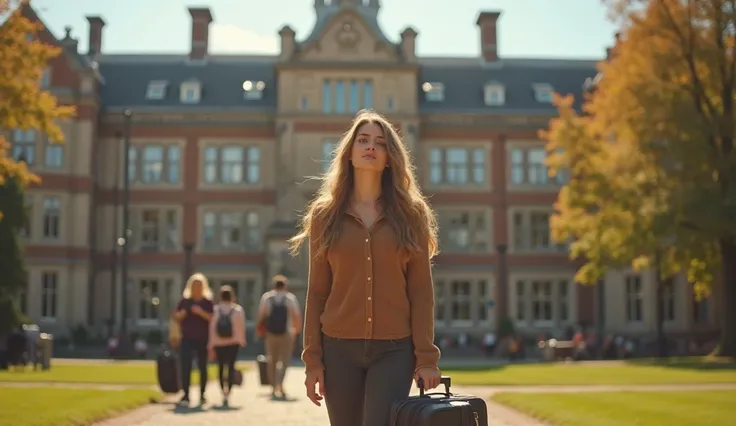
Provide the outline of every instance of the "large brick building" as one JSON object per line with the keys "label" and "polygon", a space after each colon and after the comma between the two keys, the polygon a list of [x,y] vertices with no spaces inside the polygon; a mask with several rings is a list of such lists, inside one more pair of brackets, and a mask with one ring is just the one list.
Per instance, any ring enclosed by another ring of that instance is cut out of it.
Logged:
{"label": "large brick building", "polygon": [[[385,35],[378,24],[379,1],[317,0],[315,25],[310,34],[296,34],[288,25],[281,28],[281,52],[277,55],[215,55],[208,52],[208,30],[214,16],[208,8],[191,8],[191,52],[187,55],[105,54],[102,17],[89,16],[89,52],[79,52],[69,29],[62,39],[45,32],[41,37],[64,48],[64,53],[50,63],[43,82],[62,102],[78,106],[77,118],[62,124],[68,142],[63,146],[49,145],[44,137],[32,131],[10,131],[14,156],[23,153],[44,182],[28,192],[32,218],[25,240],[31,283],[22,300],[28,315],[46,327],[61,330],[81,324],[100,329],[109,321],[120,324],[122,289],[119,264],[124,170],[125,110],[130,110],[129,193],[130,207],[129,308],[131,328],[163,326],[185,278],[192,270],[206,273],[216,287],[225,283],[234,284],[252,322],[257,300],[274,273],[288,273],[293,291],[303,300],[305,291],[306,258],[291,259],[286,253],[286,239],[293,234],[297,215],[318,186],[315,180],[330,159],[334,144],[358,110],[370,107],[386,115],[399,128],[416,161],[419,178],[440,218],[442,254],[436,259],[437,334],[495,329],[504,316],[512,317],[520,329],[535,333],[580,323],[593,324],[599,313],[608,329],[620,332],[651,332],[654,328],[654,286],[651,274],[610,273],[602,290],[603,304],[596,304],[596,289],[574,284],[575,264],[569,261],[565,249],[550,243],[548,217],[564,176],[549,178],[544,165],[544,145],[537,134],[557,112],[551,103],[552,92],[581,96],[586,79],[596,76],[595,60],[503,58],[497,44],[498,12],[482,12],[477,16],[479,55],[471,57],[417,57],[415,50],[417,32],[409,27],[398,35]],[[689,285],[678,281],[666,298],[667,328],[685,333],[715,320],[709,302],[694,303]]]}

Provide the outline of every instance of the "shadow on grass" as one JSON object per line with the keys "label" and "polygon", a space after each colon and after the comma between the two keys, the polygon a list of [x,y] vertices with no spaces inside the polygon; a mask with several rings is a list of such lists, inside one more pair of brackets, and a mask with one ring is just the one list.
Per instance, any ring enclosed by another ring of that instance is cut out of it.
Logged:
{"label": "shadow on grass", "polygon": [[646,358],[625,360],[627,365],[640,366],[653,366],[677,369],[706,371],[713,370],[723,370],[732,371],[736,370],[736,359],[730,358],[700,357],[670,357],[668,358]]}
{"label": "shadow on grass", "polygon": [[493,372],[501,371],[506,368],[510,366],[517,365],[529,365],[527,364],[491,364],[487,365],[474,365],[470,366],[466,365],[462,366],[442,365],[440,367],[441,371],[466,372],[486,372],[495,371]]}

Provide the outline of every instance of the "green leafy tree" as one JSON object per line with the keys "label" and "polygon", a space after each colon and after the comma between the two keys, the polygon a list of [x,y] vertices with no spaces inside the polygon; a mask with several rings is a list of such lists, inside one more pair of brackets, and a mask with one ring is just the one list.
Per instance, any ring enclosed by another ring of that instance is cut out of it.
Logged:
{"label": "green leafy tree", "polygon": [[22,247],[19,235],[29,219],[25,205],[23,189],[18,178],[11,177],[5,179],[0,188],[0,209],[4,212],[4,216],[0,223],[0,274],[1,278],[0,283],[0,335],[18,326],[24,319],[17,302],[20,294],[27,286],[27,276]]}
{"label": "green leafy tree", "polygon": [[699,295],[717,285],[722,334],[720,348],[723,355],[736,356],[736,152],[733,145],[736,128],[736,63],[735,50],[736,0],[691,0],[628,1],[620,0],[613,5],[623,24],[620,37],[610,59],[599,65],[601,76],[593,92],[586,97],[582,114],[575,113],[570,98],[558,98],[559,118],[551,121],[546,137],[551,154],[548,159],[551,169],[570,168],[572,179],[560,192],[551,224],[555,239],[562,240],[572,239],[571,256],[586,261],[576,276],[581,282],[596,283],[608,268],[631,266],[636,269],[654,268],[657,276],[661,323],[661,295],[669,279],[677,273],[685,272]]}

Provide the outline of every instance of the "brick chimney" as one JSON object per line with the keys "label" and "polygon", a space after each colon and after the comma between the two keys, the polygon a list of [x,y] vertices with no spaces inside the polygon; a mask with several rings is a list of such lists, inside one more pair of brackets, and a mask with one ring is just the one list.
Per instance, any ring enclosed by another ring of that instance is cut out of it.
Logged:
{"label": "brick chimney", "polygon": [[100,55],[102,51],[102,32],[106,22],[99,16],[87,16],[86,18],[89,24],[88,49],[88,55],[90,58],[94,58]]}
{"label": "brick chimney", "polygon": [[480,37],[481,55],[485,62],[494,62],[499,59],[497,41],[497,22],[501,12],[496,12],[486,11],[480,13],[476,23],[480,30]]}
{"label": "brick chimney", "polygon": [[417,58],[416,57],[416,38],[418,34],[413,28],[407,27],[401,34],[401,41],[400,46],[405,59],[410,62],[415,62]]}
{"label": "brick chimney", "polygon": [[203,7],[199,8],[188,8],[192,19],[191,48],[189,56],[190,60],[203,60],[207,57],[208,53],[209,25],[213,20],[213,18],[209,8]]}

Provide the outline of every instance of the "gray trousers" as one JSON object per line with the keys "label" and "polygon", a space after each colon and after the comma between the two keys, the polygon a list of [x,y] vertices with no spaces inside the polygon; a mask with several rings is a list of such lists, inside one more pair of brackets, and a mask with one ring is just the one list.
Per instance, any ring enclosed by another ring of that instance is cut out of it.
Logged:
{"label": "gray trousers", "polygon": [[338,339],[323,335],[323,359],[325,367],[325,399],[331,426],[388,426],[391,405],[395,401],[407,398],[412,384],[415,361],[411,337],[395,340]]}

